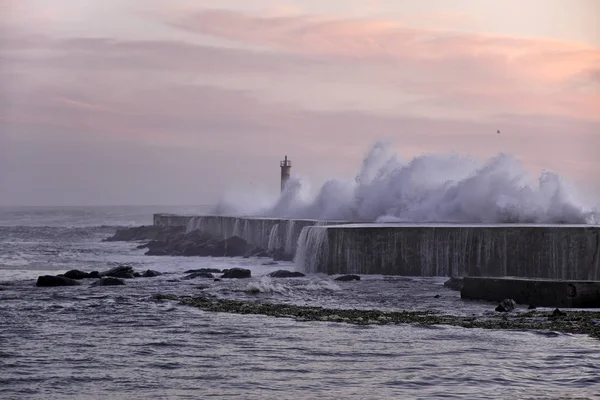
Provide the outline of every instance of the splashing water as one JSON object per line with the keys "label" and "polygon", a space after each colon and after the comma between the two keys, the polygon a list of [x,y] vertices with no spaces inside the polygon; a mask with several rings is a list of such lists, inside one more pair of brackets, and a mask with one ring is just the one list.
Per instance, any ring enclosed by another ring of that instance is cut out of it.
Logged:
{"label": "splashing water", "polygon": [[374,146],[364,159],[362,166],[354,181],[332,180],[326,182],[314,198],[309,198],[307,185],[299,178],[292,178],[279,198],[268,206],[262,201],[250,212],[247,201],[242,207],[230,202],[221,202],[215,211],[221,215],[242,213],[259,217],[265,217],[351,221],[358,222],[430,222],[469,223],[570,223],[600,224],[600,213],[577,197],[574,190],[557,175],[548,171],[542,172],[536,186],[532,183],[523,165],[509,154],[500,154],[481,164],[470,157],[454,155],[423,155],[406,162],[402,161],[389,144],[379,143]]}

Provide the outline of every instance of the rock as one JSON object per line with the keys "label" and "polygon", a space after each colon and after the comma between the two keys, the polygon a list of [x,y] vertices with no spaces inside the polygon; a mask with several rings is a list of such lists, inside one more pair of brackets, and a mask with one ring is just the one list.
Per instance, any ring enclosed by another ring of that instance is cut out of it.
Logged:
{"label": "rock", "polygon": [[104,277],[94,282],[91,286],[114,286],[125,285],[125,282],[121,279],[109,276],[108,277]]}
{"label": "rock", "polygon": [[567,315],[566,312],[563,312],[557,308],[553,311],[552,316],[553,317],[562,317]]}
{"label": "rock", "polygon": [[67,286],[71,286],[80,285],[81,283],[74,279],[69,278],[64,276],[59,276],[46,275],[42,276],[39,276],[36,283],[36,286],[41,287],[50,287]]}
{"label": "rock", "polygon": [[163,274],[157,271],[148,269],[142,275],[142,277],[154,277],[162,275]]}
{"label": "rock", "polygon": [[134,272],[132,267],[128,265],[120,265],[100,274],[101,277],[113,277],[118,278],[131,279],[135,277]]}
{"label": "rock", "polygon": [[261,247],[255,247],[246,252],[247,253],[243,256],[246,258],[253,257],[259,257],[257,258],[265,257],[269,257],[271,256],[269,252]]}
{"label": "rock", "polygon": [[434,298],[438,298],[442,297],[438,294],[434,296]]}
{"label": "rock", "polygon": [[516,302],[512,299],[504,299],[495,309],[495,311],[500,312],[509,312],[513,310],[516,306]]}
{"label": "rock", "polygon": [[529,310],[535,309],[538,307],[534,306],[536,305],[530,304],[528,307]]}
{"label": "rock", "polygon": [[360,276],[351,274],[347,275],[340,276],[334,279],[334,280],[339,281],[351,281],[355,280],[358,281],[360,280]]}
{"label": "rock", "polygon": [[272,272],[268,274],[269,277],[280,278],[286,278],[303,277],[306,275],[300,272],[284,270],[278,270]]}
{"label": "rock", "polygon": [[232,279],[239,279],[250,278],[251,276],[251,271],[247,269],[237,268],[231,268],[226,271],[221,277],[221,278]]}
{"label": "rock", "polygon": [[184,272],[184,273],[189,274],[198,272],[217,273],[221,273],[222,271],[221,269],[211,268],[201,268],[199,269],[191,269]]}
{"label": "rock", "polygon": [[451,278],[444,282],[444,286],[452,290],[455,290],[460,291],[463,285],[463,280],[464,279],[460,278],[451,277]]}
{"label": "rock", "polygon": [[219,282],[222,280],[218,278],[216,278],[215,277],[214,282]]}
{"label": "rock", "polygon": [[90,278],[90,274],[87,273],[79,270],[73,269],[75,270],[70,270],[59,276],[63,276],[67,278],[78,280],[83,279]]}
{"label": "rock", "polygon": [[210,278],[210,279],[214,278],[214,275],[212,273],[204,272],[194,272],[182,278],[182,279],[187,280],[199,278]]}
{"label": "rock", "polygon": [[293,261],[294,256],[291,254],[286,253],[284,248],[278,248],[273,252],[272,256],[274,261]]}
{"label": "rock", "polygon": [[246,253],[248,245],[247,241],[240,237],[236,236],[233,236],[229,238],[221,241],[216,244],[216,247],[212,255],[214,257],[241,257]]}
{"label": "rock", "polygon": [[164,240],[172,236],[185,232],[185,227],[164,227],[149,225],[151,226],[142,226],[122,229],[118,229],[114,235],[103,240],[107,242],[116,241],[126,241],[149,240]]}
{"label": "rock", "polygon": [[100,275],[98,271],[93,271],[89,273],[89,278],[96,278],[94,279],[100,278]]}

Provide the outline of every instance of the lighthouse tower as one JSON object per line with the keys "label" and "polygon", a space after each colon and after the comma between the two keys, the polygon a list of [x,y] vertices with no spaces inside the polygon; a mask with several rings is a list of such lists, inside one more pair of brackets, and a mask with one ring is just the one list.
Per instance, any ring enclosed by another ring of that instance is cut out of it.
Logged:
{"label": "lighthouse tower", "polygon": [[289,179],[290,178],[291,168],[291,160],[288,160],[287,155],[286,155],[283,161],[280,162],[281,172],[281,192],[283,192],[285,185]]}

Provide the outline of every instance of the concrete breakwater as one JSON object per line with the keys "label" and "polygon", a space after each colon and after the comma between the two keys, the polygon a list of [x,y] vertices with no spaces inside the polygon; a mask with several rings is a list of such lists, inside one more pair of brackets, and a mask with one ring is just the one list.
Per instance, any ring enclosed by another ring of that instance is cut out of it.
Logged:
{"label": "concrete breakwater", "polygon": [[600,226],[582,225],[532,225],[500,224],[496,225],[404,224],[348,224],[344,225],[307,227],[301,234],[296,260],[302,264],[306,272],[334,274],[373,274],[419,276],[449,276],[453,277],[476,276],[503,276],[581,280],[600,280]]}
{"label": "concrete breakwater", "polygon": [[186,226],[188,232],[196,229],[224,239],[233,236],[243,237],[248,243],[270,250],[283,248],[288,256],[295,256],[297,266],[310,273],[343,274],[372,274],[418,276],[487,276],[491,277],[506,276],[536,278],[580,280],[600,280],[600,225],[472,224],[354,224],[349,222],[218,216],[188,216],[155,214],[154,226]]}
{"label": "concrete breakwater", "polygon": [[296,253],[297,244],[303,228],[318,225],[335,224],[344,222],[328,222],[304,219],[289,219],[219,216],[187,216],[168,214],[154,214],[153,225],[164,227],[185,226],[187,232],[198,230],[219,238],[225,239],[235,236],[241,237],[251,244],[269,250],[281,250],[288,258],[292,258]]}

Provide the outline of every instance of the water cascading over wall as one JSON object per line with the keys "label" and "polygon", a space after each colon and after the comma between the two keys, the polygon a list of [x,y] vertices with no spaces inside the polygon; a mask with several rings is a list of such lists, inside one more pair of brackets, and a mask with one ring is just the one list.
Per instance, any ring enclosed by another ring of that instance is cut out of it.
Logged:
{"label": "water cascading over wall", "polygon": [[338,224],[344,222],[322,222],[314,220],[303,220],[263,218],[217,216],[183,216],[167,214],[154,214],[154,226],[185,226],[188,233],[197,230],[207,233],[218,238],[225,239],[234,236],[241,237],[251,244],[270,250],[282,249],[287,256],[292,258],[295,254],[297,243],[303,228],[309,226],[324,224]]}
{"label": "water cascading over wall", "polygon": [[585,225],[471,225],[437,226],[388,224],[366,225],[316,226],[304,229],[299,240],[296,261],[298,267],[306,271],[333,274],[373,274],[419,276],[509,276],[539,278],[592,280],[600,278],[600,227]]}

